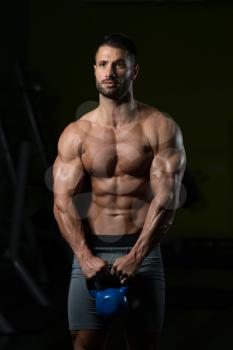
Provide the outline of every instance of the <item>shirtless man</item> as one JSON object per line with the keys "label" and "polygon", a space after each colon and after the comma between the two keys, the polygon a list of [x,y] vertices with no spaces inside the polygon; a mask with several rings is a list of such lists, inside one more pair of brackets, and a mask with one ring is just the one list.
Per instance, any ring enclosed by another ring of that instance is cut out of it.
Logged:
{"label": "shirtless man", "polygon": [[[141,350],[158,349],[158,341],[162,327],[164,311],[164,275],[160,247],[160,241],[171,225],[178,205],[180,188],[185,166],[185,153],[180,129],[175,122],[156,109],[135,100],[133,96],[133,82],[140,71],[136,59],[136,49],[131,39],[121,34],[112,34],[105,37],[96,50],[94,69],[97,89],[99,93],[99,103],[98,107],[67,126],[60,137],[58,145],[58,155],[53,166],[54,188],[54,213],[61,232],[73,251],[74,255],[68,305],[69,323],[73,341],[74,350],[98,350],[103,348],[107,330],[106,323],[95,311],[94,300],[88,292],[85,281],[101,273],[116,275],[122,285],[129,284],[129,310],[125,319],[126,341],[129,350]],[[91,186],[90,202],[85,219],[81,216],[75,205],[82,197],[78,195],[82,190],[85,179],[90,180]]]}

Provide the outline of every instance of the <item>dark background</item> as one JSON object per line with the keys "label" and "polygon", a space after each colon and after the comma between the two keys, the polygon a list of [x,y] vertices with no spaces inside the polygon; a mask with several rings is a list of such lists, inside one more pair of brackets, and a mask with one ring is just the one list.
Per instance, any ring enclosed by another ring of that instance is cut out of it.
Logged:
{"label": "dark background", "polygon": [[[0,4],[1,40],[0,71],[1,76],[0,105],[1,130],[0,141],[1,166],[0,171],[1,210],[0,219],[0,268],[2,279],[0,294],[0,329],[3,349],[36,349],[69,348],[70,340],[67,325],[66,305],[71,257],[70,249],[61,237],[53,218],[50,170],[56,155],[57,140],[64,127],[98,100],[93,76],[94,49],[96,41],[106,33],[123,32],[133,37],[138,48],[140,73],[134,85],[134,95],[136,99],[156,107],[174,118],[182,130],[187,156],[187,168],[183,182],[182,207],[178,210],[174,224],[162,245],[167,282],[167,309],[161,349],[214,349],[232,346],[231,333],[233,329],[232,318],[233,265],[232,214],[233,175],[232,158],[233,145],[231,136],[233,131],[232,104],[232,63],[233,59],[232,38],[233,26],[232,22],[233,6],[230,2],[204,1],[136,2],[132,1],[98,2],[70,0],[42,2],[38,0],[10,2]],[[45,299],[38,297],[29,281],[32,277]],[[115,345],[119,350],[124,345]]]}

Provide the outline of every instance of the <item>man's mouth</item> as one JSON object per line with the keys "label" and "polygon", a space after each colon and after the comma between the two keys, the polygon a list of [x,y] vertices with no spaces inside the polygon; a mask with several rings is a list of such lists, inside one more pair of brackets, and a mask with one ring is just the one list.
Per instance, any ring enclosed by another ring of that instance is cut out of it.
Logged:
{"label": "man's mouth", "polygon": [[116,85],[116,81],[111,81],[113,80],[109,81],[111,80],[103,82],[106,84],[115,85]]}
{"label": "man's mouth", "polygon": [[112,87],[116,87],[117,86],[117,82],[111,81],[108,81],[104,82],[104,84],[105,85],[109,88]]}

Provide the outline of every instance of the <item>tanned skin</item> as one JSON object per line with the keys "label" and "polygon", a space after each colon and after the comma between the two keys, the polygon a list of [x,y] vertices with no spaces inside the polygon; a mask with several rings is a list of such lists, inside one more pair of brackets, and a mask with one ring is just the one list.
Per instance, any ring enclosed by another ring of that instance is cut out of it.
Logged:
{"label": "tanned skin", "polygon": [[[94,235],[128,235],[140,232],[139,238],[128,254],[115,260],[110,273],[115,274],[120,278],[122,284],[126,284],[135,274],[143,260],[166,232],[172,224],[178,201],[182,177],[185,169],[185,153],[181,132],[175,121],[154,108],[137,101],[133,97],[133,82],[139,73],[139,66],[133,62],[126,50],[105,45],[98,48],[94,70],[97,89],[99,93],[99,106],[76,121],[67,126],[60,137],[58,145],[58,154],[53,167],[54,185],[54,213],[61,232],[73,251],[86,278],[91,278],[101,271],[106,272],[108,262],[92,254],[86,242],[84,229],[80,215],[74,203],[74,198],[79,199],[78,194],[82,189],[85,177],[89,177],[92,190],[90,204],[86,218]],[[92,349],[102,349],[106,332],[97,330],[84,330],[72,333],[75,350]],[[158,335],[156,331],[149,334],[128,334],[128,350],[145,349],[157,349],[158,343]]]}

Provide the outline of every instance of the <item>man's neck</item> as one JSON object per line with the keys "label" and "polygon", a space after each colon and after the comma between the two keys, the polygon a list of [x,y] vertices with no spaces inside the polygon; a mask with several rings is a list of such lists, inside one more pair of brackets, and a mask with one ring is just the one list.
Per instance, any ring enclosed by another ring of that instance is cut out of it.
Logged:
{"label": "man's neck", "polygon": [[131,122],[134,117],[137,104],[132,95],[132,94],[121,100],[116,100],[110,99],[100,94],[99,103],[99,111],[100,115],[99,116],[101,124],[107,126],[116,128],[123,125],[128,123]]}

